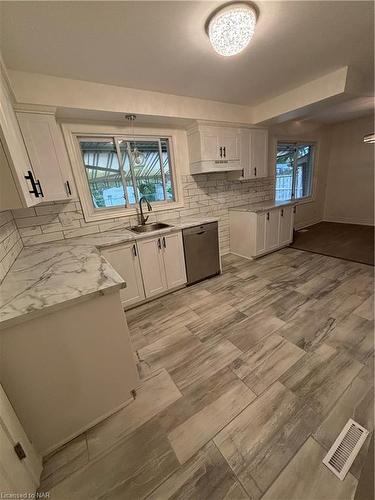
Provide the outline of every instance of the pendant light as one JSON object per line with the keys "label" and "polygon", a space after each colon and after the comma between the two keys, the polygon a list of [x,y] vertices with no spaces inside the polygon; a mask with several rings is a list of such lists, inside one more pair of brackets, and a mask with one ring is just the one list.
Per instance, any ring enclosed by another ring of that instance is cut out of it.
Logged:
{"label": "pendant light", "polygon": [[232,56],[238,54],[248,45],[254,34],[257,18],[257,14],[254,8],[245,2],[240,2],[227,5],[214,12],[208,22],[208,28],[207,30],[210,41],[215,51],[222,56]]}
{"label": "pendant light", "polygon": [[136,115],[132,114],[128,114],[130,115],[126,115],[126,119],[130,121],[131,123],[131,135],[133,138],[133,149],[132,149],[130,144],[129,152],[132,162],[135,167],[141,167],[144,161],[144,155],[140,152],[139,151],[137,147],[136,142],[134,130],[134,122],[136,119]]}

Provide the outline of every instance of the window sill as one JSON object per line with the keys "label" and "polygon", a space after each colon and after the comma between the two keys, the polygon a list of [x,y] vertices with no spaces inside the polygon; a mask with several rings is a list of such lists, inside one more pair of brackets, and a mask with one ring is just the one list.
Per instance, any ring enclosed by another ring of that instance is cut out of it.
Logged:
{"label": "window sill", "polygon": [[297,205],[300,205],[307,204],[311,203],[315,201],[315,198],[311,196],[311,197],[296,199],[294,199],[294,203]]}
{"label": "window sill", "polygon": [[[109,219],[119,218],[126,217],[130,217],[138,214],[139,210],[138,205],[131,208],[125,208],[121,207],[104,209],[99,211],[87,211],[83,206],[84,217],[86,222],[97,222]],[[159,204],[155,203],[151,203],[153,212],[160,212],[172,210],[177,210],[184,207],[183,202],[173,202],[166,204]]]}

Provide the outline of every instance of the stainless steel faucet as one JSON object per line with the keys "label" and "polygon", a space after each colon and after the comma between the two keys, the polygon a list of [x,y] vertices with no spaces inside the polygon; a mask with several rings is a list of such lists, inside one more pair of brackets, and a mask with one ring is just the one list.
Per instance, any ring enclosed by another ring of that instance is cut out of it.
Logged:
{"label": "stainless steel faucet", "polygon": [[139,201],[140,215],[141,225],[145,225],[149,217],[150,216],[145,217],[143,214],[142,203],[143,201],[147,203],[147,207],[149,212],[152,211],[152,207],[148,200],[144,197],[141,197]]}

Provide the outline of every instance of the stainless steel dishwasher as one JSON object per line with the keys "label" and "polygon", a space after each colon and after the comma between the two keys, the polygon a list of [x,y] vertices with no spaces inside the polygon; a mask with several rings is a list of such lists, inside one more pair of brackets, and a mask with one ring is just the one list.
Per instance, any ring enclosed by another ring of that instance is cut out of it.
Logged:
{"label": "stainless steel dishwasher", "polygon": [[218,222],[211,222],[182,230],[184,247],[185,259],[187,278],[187,284],[190,285],[197,282],[220,273],[220,263],[218,233]]}

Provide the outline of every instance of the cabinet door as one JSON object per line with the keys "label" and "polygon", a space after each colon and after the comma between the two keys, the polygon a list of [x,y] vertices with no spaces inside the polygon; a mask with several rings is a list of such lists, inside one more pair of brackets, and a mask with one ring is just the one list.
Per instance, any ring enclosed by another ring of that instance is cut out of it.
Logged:
{"label": "cabinet door", "polygon": [[287,245],[292,241],[293,237],[293,207],[287,205],[287,207],[279,209],[279,246],[283,246]]}
{"label": "cabinet door", "polygon": [[[34,493],[39,485],[39,480],[42,469],[42,462],[41,458],[36,452],[27,437],[1,385],[0,386],[0,491],[3,493],[22,493],[26,492]],[[15,448],[17,444],[20,451],[24,452],[24,458],[20,459],[16,453]]]}
{"label": "cabinet door", "polygon": [[168,289],[176,287],[187,282],[186,274],[184,254],[182,238],[181,232],[176,232],[162,237],[163,248],[164,264]]}
{"label": "cabinet door", "polygon": [[[2,74],[2,68],[1,68],[0,83],[0,138],[10,166],[13,174],[13,179],[22,202],[22,205],[26,207],[32,206],[44,200],[38,197],[34,194],[29,192],[33,187],[29,180],[25,179],[29,172],[32,172],[32,167],[23,140],[12,104],[10,94],[7,88],[6,83]],[[19,208],[17,206],[7,208]]]}
{"label": "cabinet door", "polygon": [[160,294],[167,290],[167,285],[165,272],[161,237],[149,239],[139,240],[137,244],[142,272],[145,294],[147,298]]}
{"label": "cabinet door", "polygon": [[271,251],[279,247],[279,210],[271,210],[266,213],[266,234],[265,241],[266,251]]}
{"label": "cabinet door", "polygon": [[44,196],[43,201],[52,201],[69,199],[72,195],[73,184],[67,172],[69,168],[67,154],[59,128],[53,115],[22,112],[16,113],[21,130],[34,171],[41,184]]}
{"label": "cabinet door", "polygon": [[262,177],[266,177],[268,174],[268,131],[261,129],[253,129],[250,133],[250,170],[248,178],[255,177],[257,178]]}
{"label": "cabinet door", "polygon": [[259,213],[256,217],[256,243],[255,247],[256,255],[258,255],[266,251],[266,214],[264,213]]}
{"label": "cabinet door", "polygon": [[0,139],[0,180],[1,178],[0,187],[0,210],[22,208],[23,204],[13,177],[12,171],[5,152]]}
{"label": "cabinet door", "polygon": [[219,151],[218,136],[214,129],[212,132],[204,131],[201,135],[201,160],[215,160],[220,158]]}
{"label": "cabinet door", "polygon": [[142,301],[145,297],[140,266],[137,247],[135,243],[134,243],[103,249],[102,254],[119,274],[126,282],[126,288],[120,290],[121,301],[124,307],[128,307]]}
{"label": "cabinet door", "polygon": [[225,131],[220,134],[219,141],[219,145],[223,148],[222,150],[223,158],[227,160],[240,160],[240,135],[234,131],[230,131],[226,132]]}

